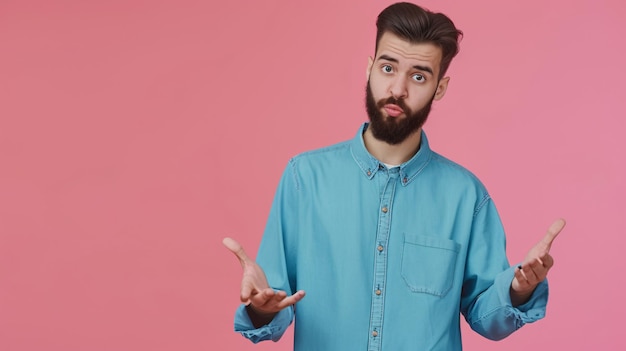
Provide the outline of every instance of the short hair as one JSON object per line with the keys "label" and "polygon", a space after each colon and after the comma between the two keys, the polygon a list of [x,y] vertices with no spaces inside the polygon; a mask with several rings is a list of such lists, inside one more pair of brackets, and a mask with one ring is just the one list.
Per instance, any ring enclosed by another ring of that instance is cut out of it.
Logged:
{"label": "short hair", "polygon": [[459,51],[459,41],[463,35],[462,31],[456,28],[453,22],[445,15],[441,13],[435,13],[411,3],[403,2],[399,2],[391,5],[384,9],[378,16],[376,24],[377,28],[376,43],[375,49],[377,54],[379,42],[384,33],[389,32],[394,34],[403,39],[413,43],[432,43],[438,46],[442,51],[442,55],[439,78],[443,77],[453,59]]}

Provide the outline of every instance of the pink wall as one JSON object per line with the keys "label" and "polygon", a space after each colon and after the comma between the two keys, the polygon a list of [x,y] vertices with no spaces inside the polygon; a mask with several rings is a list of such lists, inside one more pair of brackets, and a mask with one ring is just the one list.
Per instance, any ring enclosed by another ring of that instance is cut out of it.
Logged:
{"label": "pink wall", "polygon": [[[366,118],[362,104],[367,56],[373,54],[375,15],[391,1],[211,1],[5,1],[0,1],[0,350],[290,350],[291,333],[280,343],[254,346],[232,331],[232,313],[238,303],[240,265],[219,243],[224,235],[236,236],[252,254],[256,250],[279,176],[290,155],[350,138]],[[511,261],[520,260],[556,216],[568,218],[568,225],[552,249],[557,263],[551,274],[551,299],[547,318],[496,344],[464,330],[466,350],[613,350],[626,349],[623,295],[626,281],[623,271],[626,224],[625,104],[626,74],[624,69],[626,5],[620,0],[440,1],[422,1],[423,6],[449,14],[465,32],[461,53],[449,70],[452,77],[447,96],[436,105],[426,129],[435,149],[473,170],[489,187],[506,225]]]}

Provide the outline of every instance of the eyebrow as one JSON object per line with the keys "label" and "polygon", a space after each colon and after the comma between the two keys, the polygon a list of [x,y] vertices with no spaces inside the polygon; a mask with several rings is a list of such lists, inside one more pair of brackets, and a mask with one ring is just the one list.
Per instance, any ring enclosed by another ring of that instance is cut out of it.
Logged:
{"label": "eyebrow", "polygon": [[[414,65],[415,66],[411,66],[415,69],[427,72],[431,74],[432,75],[434,75],[433,70],[429,67],[428,66]],[[380,59],[396,63],[398,63],[400,62],[396,59],[387,55],[384,55],[384,54],[378,57],[379,61]]]}

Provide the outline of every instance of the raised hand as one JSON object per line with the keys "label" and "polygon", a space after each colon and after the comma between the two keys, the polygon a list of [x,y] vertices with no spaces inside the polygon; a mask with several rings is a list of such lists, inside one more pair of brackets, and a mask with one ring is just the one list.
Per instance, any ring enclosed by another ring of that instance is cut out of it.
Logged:
{"label": "raised hand", "polygon": [[515,275],[511,285],[511,298],[514,306],[525,302],[532,294],[537,285],[545,279],[548,272],[554,263],[553,257],[549,254],[553,241],[565,226],[565,221],[562,219],[558,219],[550,226],[546,234],[541,241],[534,246],[528,253],[523,263],[515,271]]}
{"label": "raised hand", "polygon": [[284,291],[276,291],[270,288],[265,275],[261,267],[254,261],[248,257],[243,248],[238,242],[231,238],[225,238],[223,241],[224,246],[234,254],[238,258],[243,270],[243,274],[240,297],[242,303],[252,307],[257,314],[271,316],[283,309],[294,304],[304,298],[305,292],[301,290],[290,296]]}

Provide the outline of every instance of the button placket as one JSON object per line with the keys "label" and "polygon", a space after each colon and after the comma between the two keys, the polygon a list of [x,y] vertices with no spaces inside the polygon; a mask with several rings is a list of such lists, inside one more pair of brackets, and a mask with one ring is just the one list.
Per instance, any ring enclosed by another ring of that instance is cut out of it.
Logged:
{"label": "button placket", "polygon": [[378,173],[378,175],[387,175],[386,181],[381,188],[382,192],[379,205],[380,213],[379,211],[376,239],[376,254],[374,257],[373,297],[371,306],[370,335],[368,346],[368,351],[381,350],[382,344],[382,332],[384,312],[386,275],[387,271],[387,251],[385,247],[388,241],[391,222],[391,217],[393,202],[396,186],[399,182],[399,175],[397,171]]}

